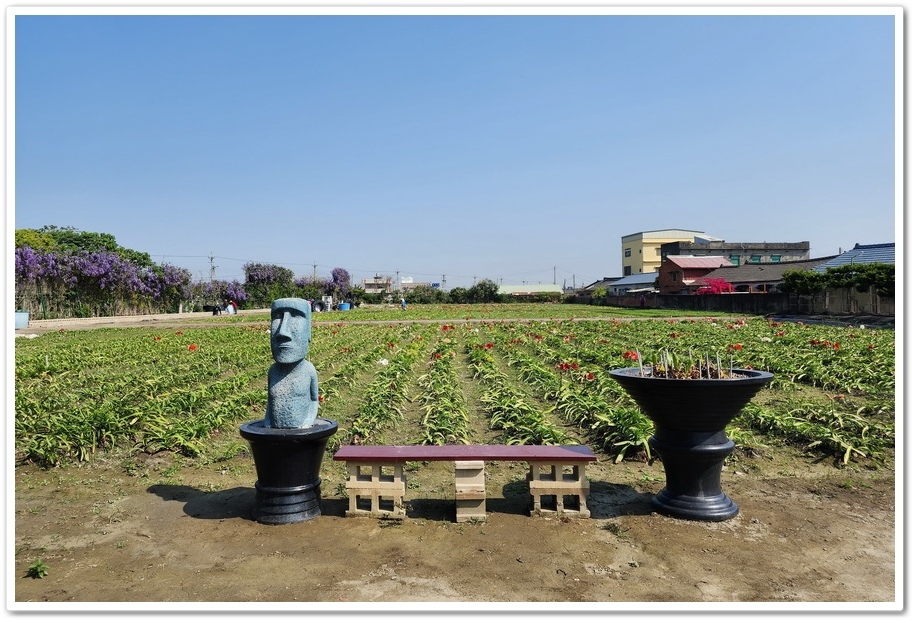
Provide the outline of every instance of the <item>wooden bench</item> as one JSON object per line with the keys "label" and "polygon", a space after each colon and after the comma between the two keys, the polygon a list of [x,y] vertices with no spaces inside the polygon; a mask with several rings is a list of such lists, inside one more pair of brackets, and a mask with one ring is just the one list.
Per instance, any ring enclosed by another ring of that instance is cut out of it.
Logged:
{"label": "wooden bench", "polygon": [[[590,517],[586,502],[590,487],[585,474],[585,465],[597,459],[588,446],[491,445],[395,446],[371,446],[351,445],[341,447],[334,456],[334,460],[347,462],[349,476],[346,487],[349,497],[349,508],[345,516],[367,516],[389,518],[402,518],[406,516],[403,500],[407,485],[404,466],[407,461],[454,461],[455,468],[456,521],[486,520],[486,487],[484,469],[484,461],[521,461],[529,463],[528,484],[532,498],[531,515],[553,514]],[[553,501],[554,510],[550,510],[549,501]]]}

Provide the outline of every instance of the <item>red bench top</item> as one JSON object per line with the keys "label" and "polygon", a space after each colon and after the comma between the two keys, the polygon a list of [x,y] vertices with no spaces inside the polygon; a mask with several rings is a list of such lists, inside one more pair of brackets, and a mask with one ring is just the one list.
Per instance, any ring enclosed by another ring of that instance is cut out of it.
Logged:
{"label": "red bench top", "polygon": [[587,446],[581,445],[552,446],[544,445],[422,445],[400,446],[342,445],[333,458],[339,461],[370,461],[384,462],[489,460],[578,462],[596,461],[596,456]]}

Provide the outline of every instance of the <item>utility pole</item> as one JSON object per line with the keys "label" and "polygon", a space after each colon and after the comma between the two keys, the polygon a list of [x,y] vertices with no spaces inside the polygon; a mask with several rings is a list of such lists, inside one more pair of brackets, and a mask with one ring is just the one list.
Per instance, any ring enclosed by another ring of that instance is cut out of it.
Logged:
{"label": "utility pole", "polygon": [[317,278],[317,264],[313,259],[313,280],[314,282]]}
{"label": "utility pole", "polygon": [[441,290],[445,291],[446,289],[446,277],[444,273],[442,276]]}
{"label": "utility pole", "polygon": [[210,280],[214,282],[215,278],[216,270],[217,266],[214,265],[214,261],[215,257],[214,258],[213,253],[211,250],[211,255],[209,256],[210,264]]}
{"label": "utility pole", "polygon": [[556,266],[554,266],[553,269],[553,285],[556,285]]}

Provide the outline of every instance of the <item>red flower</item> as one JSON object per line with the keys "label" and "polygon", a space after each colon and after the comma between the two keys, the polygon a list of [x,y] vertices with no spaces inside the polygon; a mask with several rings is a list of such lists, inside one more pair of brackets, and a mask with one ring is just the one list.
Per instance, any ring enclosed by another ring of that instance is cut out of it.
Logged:
{"label": "red flower", "polygon": [[175,332],[175,335],[179,335],[177,336],[183,335],[183,331],[179,331],[181,330]]}
{"label": "red flower", "polygon": [[485,350],[486,349],[492,349],[494,346],[494,344],[490,342],[489,342],[484,345]]}
{"label": "red flower", "polygon": [[679,336],[679,334],[677,333],[670,333],[669,336],[669,338],[678,338]]}
{"label": "red flower", "polygon": [[324,401],[324,397],[323,395],[319,395],[318,399],[319,403],[323,403]]}
{"label": "red flower", "polygon": [[841,346],[839,342],[835,342],[833,345],[834,350],[839,350]]}
{"label": "red flower", "polygon": [[159,336],[155,336],[154,339],[154,341],[159,342],[161,339],[161,337]]}
{"label": "red flower", "polygon": [[785,336],[785,331],[780,331],[775,334],[780,337]]}
{"label": "red flower", "polygon": [[870,349],[874,349],[875,347],[875,345],[873,344],[869,344],[868,347]]}
{"label": "red flower", "polygon": [[189,345],[188,350],[190,351],[194,351],[198,350],[198,345],[193,343]]}
{"label": "red flower", "polygon": [[728,350],[735,351],[742,350],[743,346],[739,343],[737,343],[732,345],[728,346]]}
{"label": "red flower", "polygon": [[590,372],[586,374],[586,379],[590,381],[595,379],[595,377],[593,373]]}
{"label": "red flower", "polygon": [[638,353],[634,351],[627,351],[623,353],[623,358],[626,360],[630,360],[637,361],[639,358]]}

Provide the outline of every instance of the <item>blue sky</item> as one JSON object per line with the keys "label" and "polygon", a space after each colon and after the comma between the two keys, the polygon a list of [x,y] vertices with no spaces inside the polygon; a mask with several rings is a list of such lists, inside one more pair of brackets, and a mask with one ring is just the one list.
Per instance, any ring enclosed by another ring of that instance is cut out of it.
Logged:
{"label": "blue sky", "polygon": [[854,245],[895,242],[901,207],[895,204],[895,48],[893,15],[345,15],[120,15],[18,15],[15,25],[15,229],[54,225],[113,234],[119,243],[207,278],[213,259],[217,278],[244,281],[243,263],[262,262],[286,266],[299,275],[329,276],[333,267],[345,267],[357,282],[376,273],[467,287],[483,277],[507,284],[550,283],[583,285],[604,277],[621,276],[620,238],[635,232],[669,228],[699,230],[732,242],[811,242],[811,257],[829,256]]}

